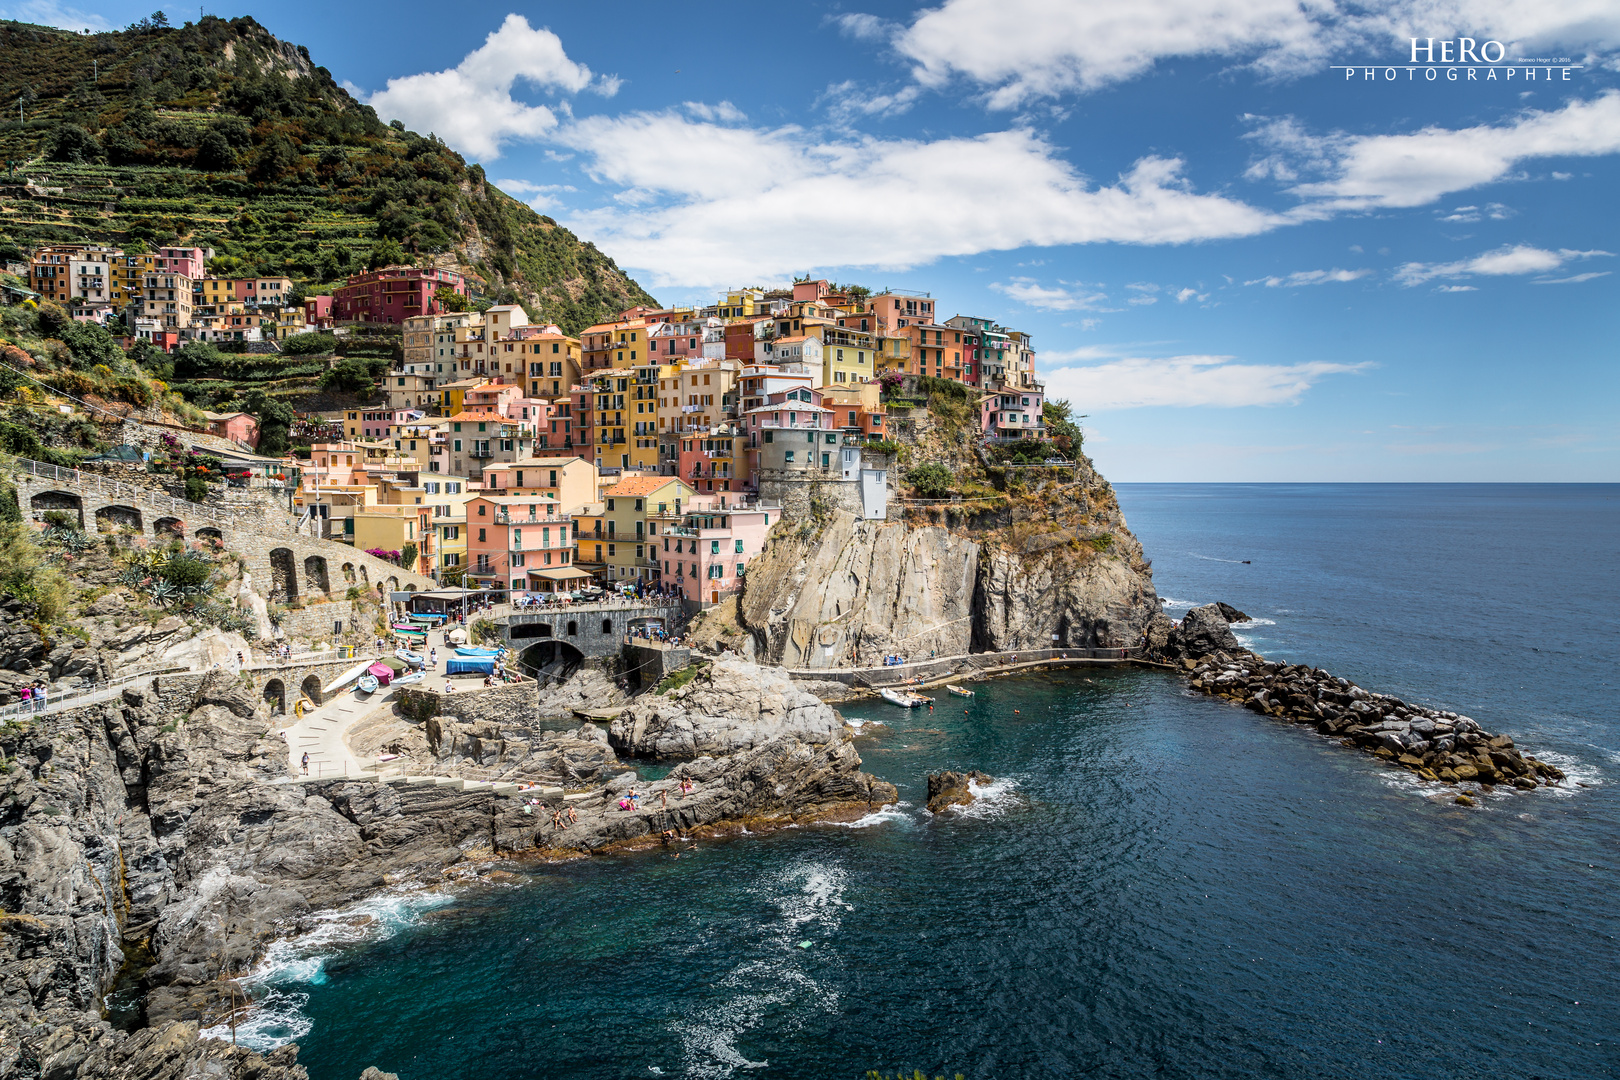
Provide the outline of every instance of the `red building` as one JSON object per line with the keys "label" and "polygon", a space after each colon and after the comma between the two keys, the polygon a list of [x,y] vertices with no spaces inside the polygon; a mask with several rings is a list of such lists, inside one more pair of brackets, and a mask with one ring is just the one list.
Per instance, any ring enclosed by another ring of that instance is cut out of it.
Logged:
{"label": "red building", "polygon": [[333,322],[333,297],[329,295],[318,295],[306,298],[304,305],[306,325],[313,328],[326,328],[331,326]]}
{"label": "red building", "polygon": [[348,277],[346,285],[334,289],[332,317],[336,323],[386,323],[400,325],[408,317],[443,313],[444,307],[433,298],[438,289],[449,288],[463,297],[467,294],[466,279],[455,271],[404,266],[392,266]]}

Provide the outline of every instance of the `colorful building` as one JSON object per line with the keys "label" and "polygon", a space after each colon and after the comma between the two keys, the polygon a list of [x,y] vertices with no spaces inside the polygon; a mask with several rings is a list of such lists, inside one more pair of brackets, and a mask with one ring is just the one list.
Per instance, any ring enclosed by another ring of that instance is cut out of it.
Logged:
{"label": "colorful building", "polygon": [[495,590],[508,591],[514,599],[526,592],[552,592],[588,575],[582,571],[573,573],[574,543],[572,515],[560,510],[556,501],[537,495],[478,495],[466,503],[468,578]]}
{"label": "colorful building", "polygon": [[384,323],[402,325],[408,317],[441,313],[444,309],[434,297],[438,290],[447,288],[462,296],[467,295],[466,280],[459,272],[445,269],[408,266],[391,266],[350,276],[345,284],[334,289],[333,316],[337,323]]}

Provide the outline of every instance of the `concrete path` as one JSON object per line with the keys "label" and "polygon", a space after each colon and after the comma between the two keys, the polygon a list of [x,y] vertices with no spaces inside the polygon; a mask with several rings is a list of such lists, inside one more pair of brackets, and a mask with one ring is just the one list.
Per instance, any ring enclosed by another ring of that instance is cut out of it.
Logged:
{"label": "concrete path", "polygon": [[316,778],[353,774],[376,769],[376,761],[362,761],[353,755],[346,741],[346,733],[354,723],[379,710],[393,708],[394,688],[378,691],[368,696],[358,695],[350,688],[335,695],[333,699],[307,713],[282,730],[288,749],[288,760],[295,773],[302,775],[302,756],[309,754],[309,777]]}

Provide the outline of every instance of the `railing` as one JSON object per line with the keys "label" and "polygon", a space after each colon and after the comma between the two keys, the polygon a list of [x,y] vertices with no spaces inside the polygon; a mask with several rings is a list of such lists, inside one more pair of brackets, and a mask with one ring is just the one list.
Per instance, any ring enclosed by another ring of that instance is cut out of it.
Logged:
{"label": "railing", "polygon": [[37,702],[20,702],[0,708],[0,719],[9,722],[21,716],[37,713],[49,713],[89,703],[86,699],[110,697],[114,692],[133,682],[154,677],[161,674],[186,672],[193,670],[183,665],[172,665],[140,671],[59,695],[49,695],[43,706],[39,706]]}

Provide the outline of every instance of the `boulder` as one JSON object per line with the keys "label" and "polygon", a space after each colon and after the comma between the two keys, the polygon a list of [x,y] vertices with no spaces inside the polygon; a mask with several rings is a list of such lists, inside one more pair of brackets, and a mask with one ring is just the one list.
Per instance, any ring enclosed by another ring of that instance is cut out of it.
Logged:
{"label": "boulder", "polygon": [[993,778],[987,774],[977,771],[962,772],[947,771],[927,775],[927,809],[936,815],[952,805],[968,805],[975,797],[969,785],[985,786],[993,782]]}
{"label": "boulder", "polygon": [[1209,604],[1189,610],[1171,637],[1170,648],[1181,655],[1196,657],[1222,652],[1233,654],[1243,650],[1217,605]]}
{"label": "boulder", "polygon": [[1251,617],[1235,608],[1223,602],[1217,602],[1216,606],[1224,619],[1229,623],[1245,623],[1251,621]]}

